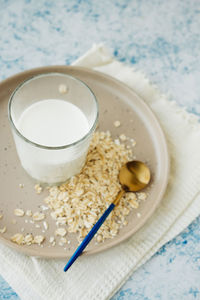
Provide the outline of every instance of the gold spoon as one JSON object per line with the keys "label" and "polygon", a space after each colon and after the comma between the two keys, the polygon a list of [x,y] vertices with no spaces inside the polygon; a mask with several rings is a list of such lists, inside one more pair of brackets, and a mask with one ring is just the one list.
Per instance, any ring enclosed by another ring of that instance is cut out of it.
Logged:
{"label": "gold spoon", "polygon": [[127,192],[135,192],[143,189],[149,184],[151,176],[149,168],[143,162],[137,161],[132,161],[125,164],[121,169],[119,175],[119,180],[123,189],[118,193],[116,198],[110,205],[108,208],[93,227],[75,251],[71,258],[69,260],[64,268],[65,273],[69,269],[74,262],[80,255],[91,240],[104,222],[108,216],[114,208],[119,202],[122,196]]}
{"label": "gold spoon", "polygon": [[146,164],[140,161],[131,161],[127,163],[120,169],[119,178],[119,180],[122,186],[122,189],[118,194],[116,198],[112,203],[116,206],[123,195],[127,192],[135,192],[139,191],[143,189],[149,184],[151,176],[150,171]]}

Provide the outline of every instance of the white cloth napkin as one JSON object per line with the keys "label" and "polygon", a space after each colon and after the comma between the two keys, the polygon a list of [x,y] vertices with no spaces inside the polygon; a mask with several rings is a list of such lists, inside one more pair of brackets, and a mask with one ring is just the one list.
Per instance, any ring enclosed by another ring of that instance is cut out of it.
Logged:
{"label": "white cloth napkin", "polygon": [[148,104],[157,116],[166,134],[171,156],[171,174],[167,191],[160,206],[145,226],[124,243],[100,254],[80,258],[67,273],[62,272],[66,260],[62,259],[58,260],[54,259],[48,260],[29,257],[18,253],[3,245],[0,245],[0,273],[16,291],[22,300],[57,300],[70,299],[74,300],[109,299],[122,285],[127,279],[140,265],[144,263],[164,244],[175,236],[192,222],[200,212],[200,153],[199,149],[200,139],[200,126],[196,117],[179,108],[175,103],[167,100],[165,96],[161,95],[157,89],[150,84],[143,74],[113,59],[106,48],[101,45],[96,45],[75,63],[75,64],[99,70],[119,79],[134,89]]}

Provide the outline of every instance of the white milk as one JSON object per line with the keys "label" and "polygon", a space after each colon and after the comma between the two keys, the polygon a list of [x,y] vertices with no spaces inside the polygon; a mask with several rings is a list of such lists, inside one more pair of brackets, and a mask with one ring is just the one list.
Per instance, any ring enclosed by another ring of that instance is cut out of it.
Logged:
{"label": "white milk", "polygon": [[54,147],[59,146],[63,146],[77,141],[83,137],[87,133],[89,129],[89,125],[87,120],[85,116],[79,108],[73,104],[62,100],[51,99],[40,101],[35,103],[30,106],[23,112],[18,121],[17,127],[20,132],[27,138],[31,141],[41,145]]}
{"label": "white milk", "polygon": [[[89,130],[88,120],[80,109],[73,104],[63,100],[51,99],[38,101],[28,107],[21,115],[16,125],[17,128],[24,137],[31,141],[44,146],[48,146],[52,147],[63,146],[73,143],[79,140],[87,134]],[[72,147],[56,150],[39,148],[25,142],[16,135],[15,139],[19,156],[23,167],[31,176],[41,182],[54,183],[62,182],[80,171],[84,163],[87,152],[89,140],[84,141],[83,143]]]}

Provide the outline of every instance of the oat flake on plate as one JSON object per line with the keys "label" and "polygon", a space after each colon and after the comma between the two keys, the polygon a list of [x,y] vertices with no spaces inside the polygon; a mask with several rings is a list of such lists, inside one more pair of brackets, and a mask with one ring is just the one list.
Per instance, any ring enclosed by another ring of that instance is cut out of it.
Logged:
{"label": "oat flake on plate", "polygon": [[[132,159],[133,154],[131,149],[126,147],[123,143],[116,143],[112,140],[110,132],[95,132],[92,140],[87,157],[86,163],[79,175],[74,176],[68,181],[60,186],[48,187],[49,196],[44,200],[51,210],[51,216],[56,221],[63,220],[67,227],[68,233],[77,233],[79,242],[86,236],[92,227],[110,204],[113,201],[120,189],[118,178],[119,171],[123,164]],[[126,193],[121,200],[119,204],[106,220],[99,230],[97,236],[97,242],[103,241],[107,238],[112,238],[116,236],[120,228],[127,224],[126,217],[132,209],[138,208],[139,202],[135,193]]]}

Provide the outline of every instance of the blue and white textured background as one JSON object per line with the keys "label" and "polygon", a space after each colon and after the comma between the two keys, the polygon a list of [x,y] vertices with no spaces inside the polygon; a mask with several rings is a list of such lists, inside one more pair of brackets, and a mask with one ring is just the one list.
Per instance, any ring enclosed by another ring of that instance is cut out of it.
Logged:
{"label": "blue and white textured background", "polygon": [[[115,0],[107,1],[89,0],[85,1],[77,0],[38,1],[30,0],[0,0],[0,80],[20,71],[38,66],[57,64],[69,64],[90,48],[93,43],[103,42],[113,50],[113,54],[121,61],[131,65],[145,72],[152,82],[158,85],[161,90],[175,100],[182,106],[186,106],[188,110],[200,116],[200,0]],[[180,299],[185,300],[200,299],[200,217],[183,232],[183,233],[163,247],[153,258],[136,272],[132,276],[118,293],[114,296],[113,300],[145,300],[160,299],[167,300]],[[15,300],[20,299],[0,276],[0,300],[6,299]]]}

